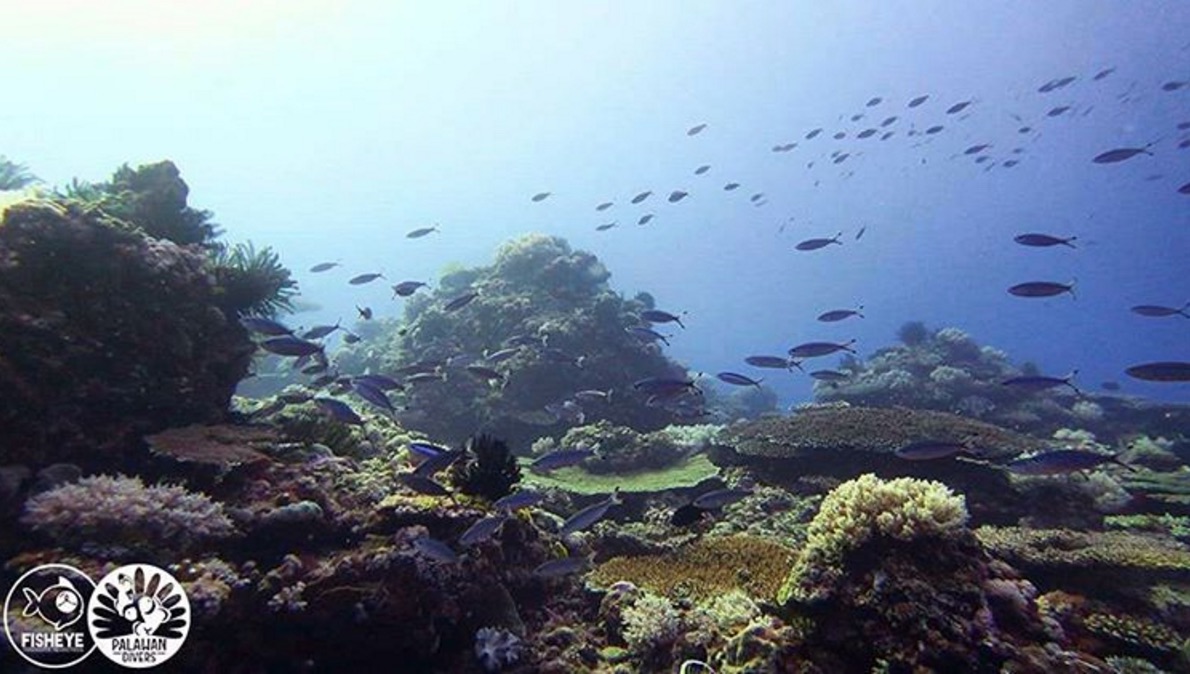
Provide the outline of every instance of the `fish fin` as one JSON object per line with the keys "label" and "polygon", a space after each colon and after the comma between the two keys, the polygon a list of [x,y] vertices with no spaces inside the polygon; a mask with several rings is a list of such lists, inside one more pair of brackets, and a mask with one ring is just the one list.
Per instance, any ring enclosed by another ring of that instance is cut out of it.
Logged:
{"label": "fish fin", "polygon": [[28,602],[22,613],[22,617],[28,617],[37,614],[39,610],[38,605],[38,597],[29,587],[23,587],[22,591],[27,602]]}

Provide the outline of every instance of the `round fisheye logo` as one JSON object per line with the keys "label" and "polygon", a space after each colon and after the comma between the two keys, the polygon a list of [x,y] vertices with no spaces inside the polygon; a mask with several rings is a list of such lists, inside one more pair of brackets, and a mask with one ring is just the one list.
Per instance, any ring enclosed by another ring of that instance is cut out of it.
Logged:
{"label": "round fisheye logo", "polygon": [[13,649],[26,660],[39,667],[54,669],[70,667],[84,660],[95,649],[95,643],[83,620],[88,602],[93,596],[95,585],[88,576],[76,568],[62,564],[45,564],[24,573],[9,591],[4,604],[4,629]]}
{"label": "round fisheye logo", "polygon": [[115,569],[97,583],[87,607],[87,623],[98,650],[115,663],[130,668],[147,668],[157,666],[171,658],[181,647],[189,631],[191,618],[189,602],[179,582],[169,573],[155,566],[144,564],[132,564]]}

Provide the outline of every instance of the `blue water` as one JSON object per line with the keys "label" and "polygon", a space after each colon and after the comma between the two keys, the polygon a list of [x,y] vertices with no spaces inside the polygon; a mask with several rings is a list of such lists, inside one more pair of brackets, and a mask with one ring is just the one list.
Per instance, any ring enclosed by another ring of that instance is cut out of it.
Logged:
{"label": "blue water", "polygon": [[[751,372],[741,359],[807,341],[856,339],[861,355],[894,342],[896,329],[908,319],[960,329],[1056,376],[1078,368],[1088,389],[1105,380],[1124,381],[1125,392],[1181,401],[1190,400],[1190,385],[1127,381],[1124,367],[1153,360],[1190,360],[1190,319],[1142,319],[1127,310],[1138,303],[1180,306],[1190,299],[1190,197],[1176,191],[1190,180],[1190,153],[1176,124],[1190,120],[1190,87],[1163,92],[1165,82],[1190,80],[1190,4],[1179,2],[1071,2],[851,2],[445,3],[200,3],[183,11],[154,2],[40,3],[5,13],[5,103],[0,111],[0,151],[52,184],[105,179],[116,166],[173,159],[192,188],[190,204],[214,211],[229,240],[273,246],[299,277],[304,298],[324,307],[290,321],[307,324],[354,318],[356,303],[393,317],[403,310],[384,285],[348,287],[351,274],[383,270],[390,280],[434,280],[447,264],[487,265],[500,243],[530,230],[557,234],[601,257],[622,293],[651,292],[662,309],[687,313],[687,331],[674,331],[669,355],[695,370]],[[1005,289],[1022,280],[1077,281],[1077,298],[1019,299]],[[1028,230],[1078,237],[1076,249],[1024,249],[1011,238]],[[786,404],[810,398],[808,377],[767,375]],[[1090,162],[1100,151],[1151,144],[1152,153],[1110,166]],[[862,304],[867,318],[828,325],[813,320],[820,312]],[[797,253],[797,241],[839,233],[844,245]],[[889,141],[853,136],[895,114]],[[961,152],[982,142],[995,161],[990,172]],[[341,260],[345,267],[320,276],[303,271],[323,260]],[[1038,94],[1037,87],[1065,75],[1079,78],[1064,89]],[[403,233],[435,222],[442,232],[411,241]],[[627,200],[645,188],[656,194],[638,208]],[[673,188],[691,193],[678,205],[663,200]],[[906,136],[934,124],[947,127],[935,136]],[[973,100],[962,114],[946,115],[947,106]],[[905,103],[923,93],[930,101],[910,111]],[[829,160],[834,149],[852,154],[840,165]],[[1061,104],[1073,109],[1052,119],[1045,112]],[[644,227],[634,224],[646,211],[658,216]],[[768,196],[762,208],[748,201],[758,191]],[[827,130],[813,141],[802,137],[816,126]],[[699,122],[709,126],[695,137],[685,131]],[[613,221],[620,226],[602,234],[594,226]],[[617,205],[603,214],[593,208],[603,200]],[[797,141],[787,154],[769,148]]]}

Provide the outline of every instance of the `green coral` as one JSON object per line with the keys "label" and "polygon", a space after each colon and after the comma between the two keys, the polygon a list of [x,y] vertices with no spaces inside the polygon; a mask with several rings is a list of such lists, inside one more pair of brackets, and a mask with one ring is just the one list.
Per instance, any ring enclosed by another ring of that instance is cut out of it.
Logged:
{"label": "green coral", "polygon": [[809,526],[807,541],[778,595],[779,602],[816,600],[828,596],[831,584],[842,576],[841,568],[845,555],[875,537],[905,542],[919,539],[943,537],[964,527],[968,516],[964,499],[940,483],[910,478],[901,478],[885,481],[870,473],[840,485],[829,493]]}

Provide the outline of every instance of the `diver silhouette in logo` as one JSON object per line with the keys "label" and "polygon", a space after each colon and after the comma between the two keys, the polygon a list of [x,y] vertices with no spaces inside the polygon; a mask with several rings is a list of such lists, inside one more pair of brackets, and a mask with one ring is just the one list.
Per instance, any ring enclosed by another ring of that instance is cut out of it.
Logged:
{"label": "diver silhouette in logo", "polygon": [[99,605],[93,609],[92,625],[95,629],[95,638],[108,639],[123,636],[181,638],[187,622],[186,608],[179,603],[182,597],[172,582],[161,583],[161,576],[155,572],[147,579],[143,568],[137,568],[131,577],[123,572],[116,577],[115,583],[104,583],[97,591],[95,600]]}
{"label": "diver silhouette in logo", "polygon": [[23,617],[36,616],[53,627],[55,631],[60,631],[78,621],[83,615],[84,604],[80,593],[69,580],[60,575],[54,584],[47,587],[39,594],[27,587],[23,587],[22,591],[27,604],[22,613]]}

